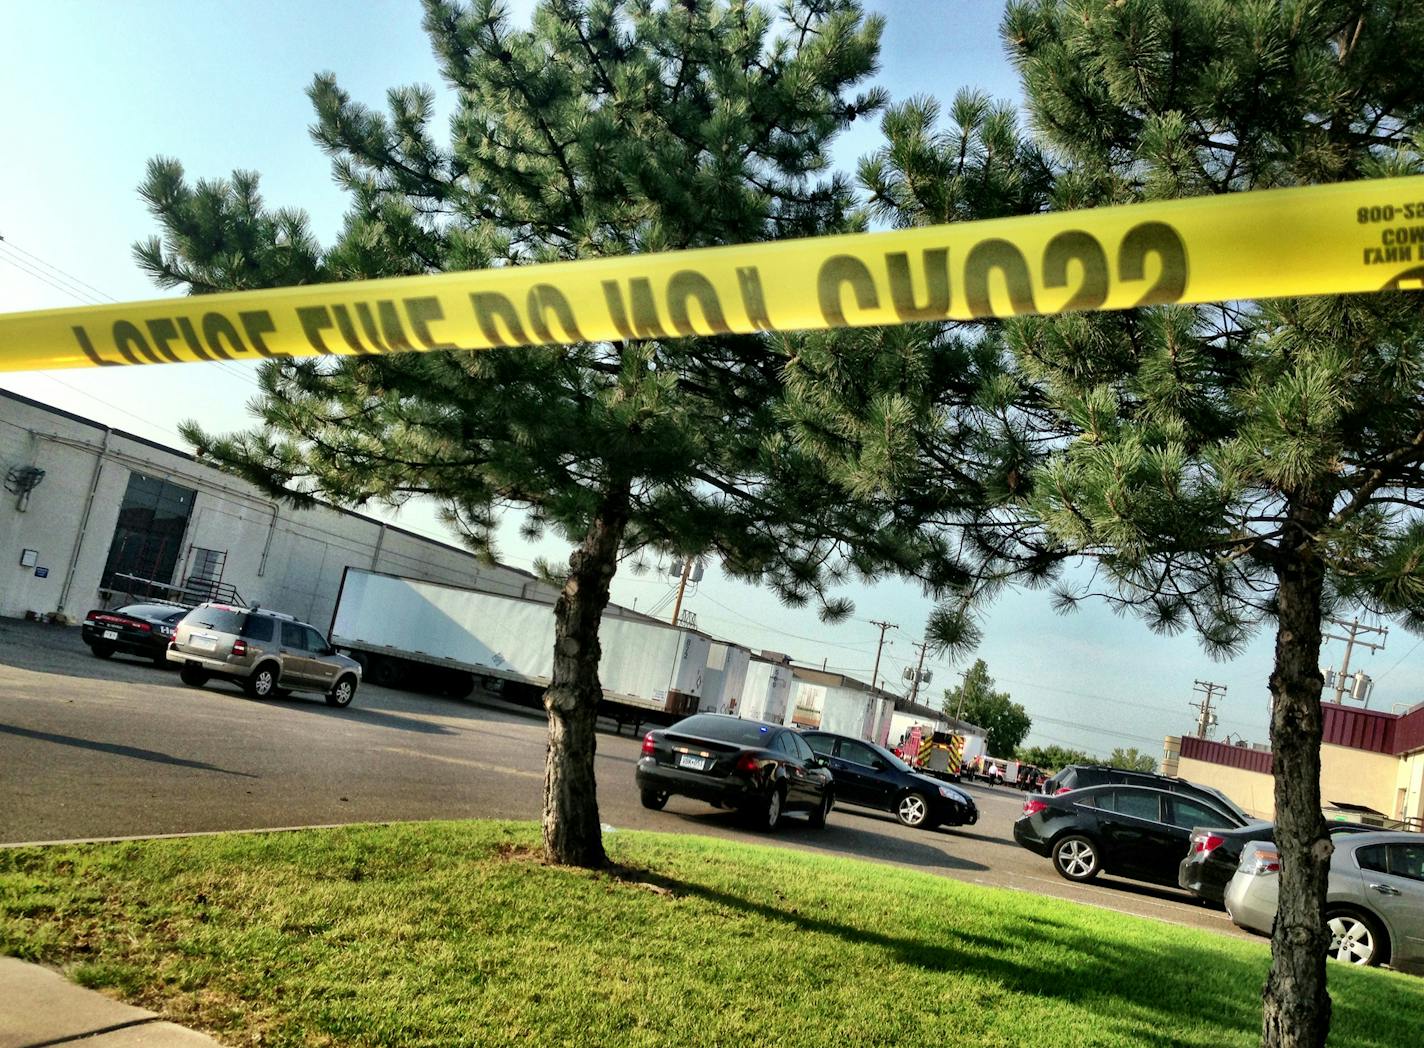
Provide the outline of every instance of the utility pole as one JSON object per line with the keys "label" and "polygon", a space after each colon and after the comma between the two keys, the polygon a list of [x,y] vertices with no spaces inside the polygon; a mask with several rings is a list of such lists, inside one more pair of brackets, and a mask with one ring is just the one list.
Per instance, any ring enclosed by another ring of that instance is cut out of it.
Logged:
{"label": "utility pole", "polygon": [[922,672],[923,663],[928,644],[927,642],[922,642],[911,646],[919,648],[919,656],[913,678],[912,689],[909,698],[910,703],[914,703],[917,697],[918,689],[922,679],[927,679]]}
{"label": "utility pole", "polygon": [[967,687],[967,679],[969,674],[969,670],[965,670],[960,673],[962,683],[961,684],[960,695],[955,717],[956,720],[962,720],[962,710],[966,695]]}
{"label": "utility pole", "polygon": [[685,590],[692,567],[693,560],[690,556],[684,559],[676,598],[672,615],[672,625],[677,626]]}
{"label": "utility pole", "polygon": [[[1344,641],[1346,645],[1341,671],[1336,675],[1334,704],[1341,704],[1347,687],[1350,660],[1353,648],[1357,643],[1370,649],[1371,653],[1384,649],[1388,629],[1362,626],[1355,617],[1348,623],[1338,619],[1331,618],[1326,621],[1349,632],[1347,636],[1340,636],[1333,634],[1324,634],[1323,638]],[[1376,633],[1381,635],[1381,641],[1377,643],[1359,640],[1360,634]],[[1361,697],[1367,704],[1368,698],[1367,687]]]}
{"label": "utility pole", "polygon": [[879,627],[880,635],[872,678],[872,688],[878,688],[878,671],[885,639],[885,634],[888,629],[898,628],[897,624],[886,621],[880,621],[872,620],[870,624]]}
{"label": "utility pole", "polygon": [[1197,680],[1194,683],[1194,691],[1203,693],[1204,697],[1200,702],[1188,704],[1199,711],[1197,726],[1197,734],[1199,738],[1208,738],[1212,728],[1217,724],[1217,719],[1212,709],[1213,699],[1218,692],[1224,693],[1228,690],[1226,686],[1213,682]]}

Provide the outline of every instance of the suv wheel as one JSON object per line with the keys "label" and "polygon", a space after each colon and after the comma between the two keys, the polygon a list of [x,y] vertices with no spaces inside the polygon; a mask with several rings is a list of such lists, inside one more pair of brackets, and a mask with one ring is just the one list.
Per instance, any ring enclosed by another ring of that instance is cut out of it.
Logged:
{"label": "suv wheel", "polygon": [[244,690],[250,697],[264,699],[272,696],[277,689],[278,669],[274,663],[263,663],[256,668],[252,674],[244,683]]}
{"label": "suv wheel", "polygon": [[194,687],[202,687],[209,679],[208,673],[199,666],[189,663],[184,663],[180,670],[180,679],[187,685]]}
{"label": "suv wheel", "polygon": [[343,708],[349,706],[354,696],[356,689],[356,681],[351,675],[343,675],[338,679],[330,692],[326,695],[325,700],[327,704],[334,707]]}

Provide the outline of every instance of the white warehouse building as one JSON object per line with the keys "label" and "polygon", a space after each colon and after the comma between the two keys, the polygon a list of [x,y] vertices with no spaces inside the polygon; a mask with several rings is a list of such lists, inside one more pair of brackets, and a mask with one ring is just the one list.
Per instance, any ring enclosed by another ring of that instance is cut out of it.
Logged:
{"label": "white warehouse building", "polygon": [[301,510],[275,501],[260,490],[185,453],[5,391],[0,391],[0,468],[7,489],[0,504],[0,617],[61,614],[78,621],[91,608],[123,602],[128,592],[154,596],[181,595],[191,602],[210,596],[276,608],[326,629],[330,625],[344,568],[350,566],[551,602],[556,592],[531,574],[506,566],[485,564],[468,551],[356,513],[325,506]]}

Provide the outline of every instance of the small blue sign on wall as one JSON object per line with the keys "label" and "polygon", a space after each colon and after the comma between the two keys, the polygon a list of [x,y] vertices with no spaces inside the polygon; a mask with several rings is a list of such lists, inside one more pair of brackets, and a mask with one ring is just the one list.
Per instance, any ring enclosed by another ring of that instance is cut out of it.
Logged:
{"label": "small blue sign on wall", "polygon": [[49,574],[49,568],[41,566],[35,568],[35,576],[39,578],[47,578]]}

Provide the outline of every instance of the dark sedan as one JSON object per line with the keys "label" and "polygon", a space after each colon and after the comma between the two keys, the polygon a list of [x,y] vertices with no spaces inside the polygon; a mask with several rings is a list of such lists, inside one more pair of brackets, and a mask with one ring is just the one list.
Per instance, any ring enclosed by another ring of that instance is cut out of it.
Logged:
{"label": "dark sedan", "polygon": [[806,731],[801,736],[815,752],[828,760],[834,780],[837,802],[892,812],[905,826],[931,829],[939,825],[970,825],[978,821],[979,812],[971,797],[963,791],[936,779],[917,773],[906,763],[886,749],[864,740],[820,731]]}
{"label": "dark sedan", "polygon": [[139,655],[162,667],[168,667],[166,653],[177,623],[186,615],[189,609],[168,604],[135,604],[112,610],[93,610],[88,612],[82,626],[82,639],[96,658],[107,659],[118,653]]}
{"label": "dark sedan", "polygon": [[1072,881],[1089,881],[1102,872],[1176,887],[1180,860],[1187,854],[1193,827],[1209,824],[1238,828],[1251,821],[1199,798],[1142,786],[1115,785],[1086,788],[1056,795],[1032,795],[1025,802],[1022,816],[1014,825],[1014,838],[1021,846],[1050,858],[1060,875]]}
{"label": "dark sedan", "polygon": [[813,827],[823,827],[833,804],[833,781],[824,759],[816,755],[796,731],[777,725],[716,714],[697,714],[666,729],[647,732],[635,774],[643,805],[656,811],[664,807],[671,795],[681,795],[741,811],[760,828],[775,829],[785,812],[807,812]]}
{"label": "dark sedan", "polygon": [[[1190,849],[1178,867],[1178,885],[1210,903],[1223,904],[1226,888],[1236,872],[1246,845],[1252,841],[1273,842],[1274,825],[1269,822],[1254,822],[1240,828],[1195,827],[1190,838]],[[1373,827],[1349,823],[1329,823],[1328,829],[1331,836],[1372,831]]]}

